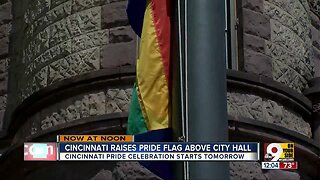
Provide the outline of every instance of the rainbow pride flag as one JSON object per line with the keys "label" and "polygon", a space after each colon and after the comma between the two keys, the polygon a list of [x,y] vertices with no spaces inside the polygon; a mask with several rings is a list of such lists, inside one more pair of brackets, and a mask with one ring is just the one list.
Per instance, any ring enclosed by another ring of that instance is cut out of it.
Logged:
{"label": "rainbow pride flag", "polygon": [[[170,12],[170,0],[128,0],[127,13],[129,22],[133,29],[140,38],[140,43],[136,68],[136,82],[133,89],[127,129],[127,133],[135,136],[135,141],[153,142],[166,141],[172,141],[172,134],[170,118],[170,43]],[[167,162],[140,162],[146,167],[155,174],[164,179],[171,179],[171,165]]]}

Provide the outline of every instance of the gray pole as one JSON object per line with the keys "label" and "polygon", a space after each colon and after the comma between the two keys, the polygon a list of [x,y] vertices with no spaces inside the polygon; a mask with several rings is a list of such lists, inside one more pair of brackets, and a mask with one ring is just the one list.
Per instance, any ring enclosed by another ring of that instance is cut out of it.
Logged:
{"label": "gray pole", "polygon": [[[186,24],[187,34],[186,47],[187,51],[186,62],[186,86],[187,130],[187,141],[192,142],[201,142],[228,141],[228,128],[226,98],[226,73],[225,40],[225,4],[224,0],[186,0],[186,12]],[[188,178],[193,179],[229,179],[229,163],[225,162],[189,162],[189,174]]]}
{"label": "gray pole", "polygon": [[[172,95],[171,93],[172,101],[171,109],[172,115],[172,119],[173,137],[174,141],[178,141],[183,135],[184,101],[183,91],[184,87],[183,82],[184,84],[183,75],[183,65],[182,61],[183,57],[182,50],[182,45],[181,38],[182,40],[181,31],[181,9],[180,0],[177,1],[172,1],[173,13],[172,17],[171,26],[171,31],[172,31],[171,35],[172,40],[171,41],[171,56],[172,64],[171,62],[172,76]],[[184,179],[184,166],[183,162],[176,161],[173,165],[173,179]]]}

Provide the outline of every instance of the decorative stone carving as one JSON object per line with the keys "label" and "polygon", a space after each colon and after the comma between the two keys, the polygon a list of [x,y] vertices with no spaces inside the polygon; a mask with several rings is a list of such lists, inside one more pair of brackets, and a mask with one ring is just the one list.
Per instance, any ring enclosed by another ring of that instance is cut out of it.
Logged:
{"label": "decorative stone carving", "polygon": [[[41,88],[61,80],[95,70],[100,69],[100,50],[99,46],[106,45],[109,41],[109,30],[102,30],[101,27],[101,0],[92,2],[82,0],[72,1],[40,1],[31,1],[28,6],[24,17],[25,23],[29,25],[26,30],[26,35],[23,51],[22,61],[25,65],[26,80],[22,85],[22,100]],[[31,10],[38,7],[37,11]],[[41,86],[34,86],[34,83]],[[49,76],[44,79],[44,75]]]}
{"label": "decorative stone carving", "polygon": [[[21,24],[24,24],[23,39],[16,41],[21,44],[21,48],[17,50],[19,55],[17,62],[22,62],[21,68],[24,73],[20,74],[22,81],[17,83],[20,90],[19,95],[17,98],[20,102],[42,88],[68,78],[104,68],[110,68],[110,62],[118,62],[117,66],[125,65],[134,61],[135,41],[135,36],[132,30],[128,25],[127,17],[125,12],[127,1],[110,0],[106,1],[102,0],[47,0],[43,1],[37,0],[27,0],[25,7],[22,7],[17,16],[22,15]],[[111,55],[106,53],[105,49],[108,50],[108,46],[116,48],[117,43],[127,48],[126,54],[133,54],[124,56],[120,60]],[[101,62],[102,57],[105,61]]]}
{"label": "decorative stone carving", "polygon": [[276,20],[282,24],[284,24],[300,37],[303,39],[306,39],[309,34],[308,35],[309,29],[308,31],[308,26],[303,26],[299,21],[299,20],[294,17],[290,14],[289,14],[279,7],[273,4],[266,2],[265,1],[265,6],[264,13],[268,15],[271,18],[275,20]]}
{"label": "decorative stone carving", "polygon": [[320,111],[320,102],[313,104],[312,109],[313,113],[316,113]]}
{"label": "decorative stone carving", "polygon": [[253,179],[266,180],[266,178],[263,174],[262,170],[261,169],[261,165],[257,162],[230,162],[230,178],[231,180],[244,179]]}
{"label": "decorative stone carving", "polygon": [[65,2],[69,1],[71,0],[51,0],[51,8],[53,8]]}
{"label": "decorative stone carving", "polygon": [[32,22],[44,13],[48,11],[50,7],[50,0],[29,0],[27,4],[28,7],[27,8],[26,12],[24,16],[24,21],[28,24]]}
{"label": "decorative stone carving", "polygon": [[113,171],[113,178],[116,179],[145,179],[160,180],[162,179],[152,173],[147,169],[141,165],[137,162],[119,162]]}
{"label": "decorative stone carving", "polygon": [[100,92],[100,93],[93,94],[89,94],[89,112],[90,116],[98,115],[102,115],[106,113],[105,103],[106,101],[106,96],[104,92]]}
{"label": "decorative stone carving", "polygon": [[9,73],[8,71],[9,67],[9,63],[11,58],[9,53],[10,37],[12,21],[12,5],[11,1],[4,1],[0,2],[0,131],[2,130],[3,122],[5,116],[7,104],[8,78]]}
{"label": "decorative stone carving", "polygon": [[292,179],[292,180],[295,179],[305,179],[303,178],[298,174],[300,173],[289,171],[281,170],[273,171],[275,170],[271,171],[273,170],[268,170],[265,174],[264,172],[265,178],[266,176],[267,180],[271,180],[278,179],[280,177],[284,179],[289,179],[287,180]]}
{"label": "decorative stone carving", "polygon": [[102,0],[73,0],[72,3],[72,10],[73,12],[77,12],[83,10],[93,7],[101,5],[101,3],[104,1]]}
{"label": "decorative stone carving", "polygon": [[310,7],[307,1],[283,0],[266,0],[264,3],[264,13],[270,17],[271,35],[270,41],[266,41],[265,47],[266,54],[272,57],[273,79],[282,83],[300,92],[301,92],[308,86],[307,81],[313,77],[314,71],[314,62],[311,60],[312,56],[312,42],[310,36],[310,31],[311,21],[309,14]]}
{"label": "decorative stone carving", "polygon": [[320,1],[318,0],[309,0],[310,4],[311,10],[315,13],[320,17]]}
{"label": "decorative stone carving", "polygon": [[106,179],[111,180],[115,179],[113,177],[113,175],[111,171],[102,169],[102,170],[99,171],[95,176],[90,179],[91,180],[102,180]]}
{"label": "decorative stone carving", "polygon": [[[131,95],[131,93],[130,90],[125,91],[125,90],[112,89],[107,91],[106,96],[107,99],[106,108],[107,113],[112,113],[117,112],[128,111],[128,106],[130,101]],[[128,94],[129,92],[130,94]]]}
{"label": "decorative stone carving", "polygon": [[[128,89],[109,89],[105,92],[101,92],[86,94],[79,99],[72,102],[69,101],[63,102],[59,105],[60,104],[56,104],[51,108],[56,109],[50,114],[40,114],[43,118],[42,120],[40,116],[39,120],[41,124],[39,129],[44,130],[53,127],[57,125],[62,124],[73,121],[88,117],[107,114],[111,113],[122,112],[128,112],[131,96],[132,91],[129,87]],[[39,128],[35,127],[37,123],[33,123],[35,126],[32,127],[32,132],[35,133]],[[70,104],[66,105],[66,103],[67,102]],[[64,108],[58,108],[62,106]]]}
{"label": "decorative stone carving", "polygon": [[274,101],[262,98],[258,96],[249,94],[244,94],[233,92],[228,92],[227,96],[228,114],[237,117],[249,118],[254,119],[258,121],[262,121],[284,127],[290,130],[295,131],[308,137],[311,137],[312,134],[310,125],[299,115],[294,113],[287,109],[285,107]]}
{"label": "decorative stone carving", "polygon": [[72,52],[77,52],[86,49],[101,46],[109,43],[109,30],[107,29],[104,30],[100,30],[85,34],[72,38]]}
{"label": "decorative stone carving", "polygon": [[7,94],[0,96],[0,111],[3,110],[5,110],[7,101]]}
{"label": "decorative stone carving", "polygon": [[[310,8],[308,4],[307,3],[303,3],[299,0],[300,1],[292,0],[267,0],[264,2],[268,2],[281,8],[282,11],[284,11],[292,16],[302,23],[302,25],[308,26],[310,21],[309,18],[308,11]],[[264,4],[267,5],[267,4],[268,3]]]}

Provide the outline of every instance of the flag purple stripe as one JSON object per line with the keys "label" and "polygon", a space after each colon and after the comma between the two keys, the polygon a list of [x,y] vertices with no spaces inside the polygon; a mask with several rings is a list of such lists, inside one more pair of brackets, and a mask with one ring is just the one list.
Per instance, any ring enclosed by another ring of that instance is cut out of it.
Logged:
{"label": "flag purple stripe", "polygon": [[148,0],[128,0],[127,8],[126,10],[129,22],[132,28],[139,37],[141,37],[142,30],[143,24],[144,15],[146,6],[146,1]]}

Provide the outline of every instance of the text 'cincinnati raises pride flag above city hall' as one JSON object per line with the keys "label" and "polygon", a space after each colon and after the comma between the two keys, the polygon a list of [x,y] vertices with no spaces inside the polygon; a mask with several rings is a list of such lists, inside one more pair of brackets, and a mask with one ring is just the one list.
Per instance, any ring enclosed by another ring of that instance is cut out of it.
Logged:
{"label": "text 'cincinnati raises pride flag above city hall'", "polygon": [[[169,110],[170,98],[170,23],[170,0],[128,0],[127,13],[129,22],[135,32],[140,38],[138,57],[136,65],[136,82],[133,89],[128,121],[127,133],[135,136],[135,141],[153,142],[168,141],[172,141],[172,134]],[[172,168],[170,162],[139,162],[162,179],[172,179]]]}

